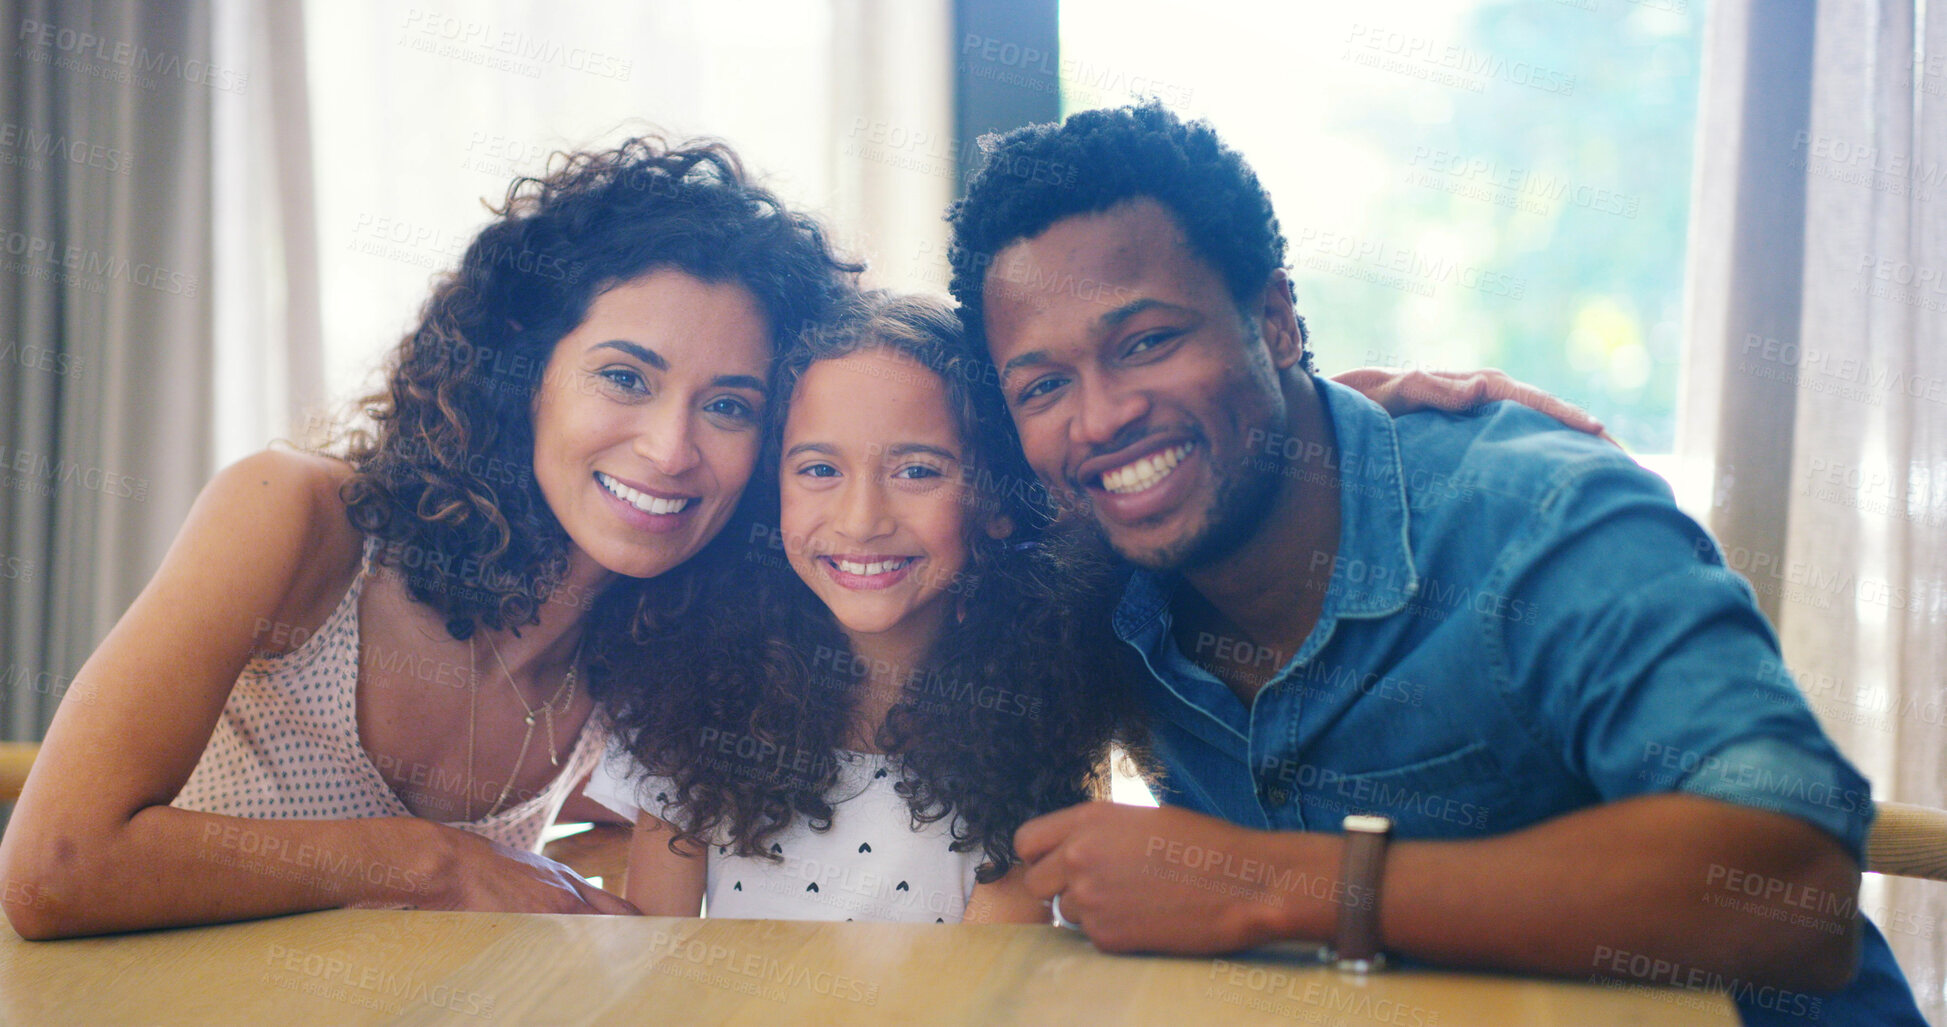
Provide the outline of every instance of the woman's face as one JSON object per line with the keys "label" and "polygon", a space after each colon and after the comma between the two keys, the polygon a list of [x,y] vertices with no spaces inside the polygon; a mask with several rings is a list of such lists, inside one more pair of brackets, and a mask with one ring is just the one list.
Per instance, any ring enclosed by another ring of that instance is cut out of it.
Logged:
{"label": "woman's face", "polygon": [[757,302],[740,284],[705,282],[680,271],[662,268],[605,291],[592,300],[585,320],[555,345],[534,403],[534,476],[549,506],[576,549],[610,572],[640,578],[659,576],[696,554],[725,525],[753,470],[759,450],[766,378],[772,354],[769,326]]}
{"label": "woman's face", "polygon": [[942,622],[947,599],[967,564],[962,442],[949,410],[945,386],[932,371],[900,353],[876,348],[812,364],[798,381],[786,420],[780,465],[782,526],[790,565],[856,641],[861,634],[927,639]]}

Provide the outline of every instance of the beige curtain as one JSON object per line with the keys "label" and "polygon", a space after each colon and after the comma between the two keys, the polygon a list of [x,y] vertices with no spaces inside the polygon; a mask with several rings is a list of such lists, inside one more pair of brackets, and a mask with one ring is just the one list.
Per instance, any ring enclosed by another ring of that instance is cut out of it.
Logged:
{"label": "beige curtain", "polygon": [[[1827,0],[1816,7],[1727,0],[1712,7],[1692,232],[1690,339],[1679,457],[1709,481],[1712,523],[1736,567],[1752,579],[1782,637],[1787,662],[1832,736],[1873,782],[1876,798],[1947,807],[1947,375],[1947,9],[1915,0]],[[1931,1021],[1947,1022],[1947,890],[1937,883],[1870,878],[1861,905],[1881,924]]]}
{"label": "beige curtain", "polygon": [[6,0],[6,30],[12,45],[0,72],[0,260],[0,508],[0,711],[6,738],[38,739],[77,669],[154,572],[197,493],[216,468],[280,435],[296,436],[321,395],[317,284],[302,14],[297,4],[230,0],[145,4]]}
{"label": "beige curtain", "polygon": [[211,299],[209,134],[214,93],[249,86],[211,59],[208,5],[7,0],[0,5],[9,46],[0,71],[0,347],[0,665],[5,675],[0,701],[6,738],[38,739],[79,665],[151,575],[209,469]]}

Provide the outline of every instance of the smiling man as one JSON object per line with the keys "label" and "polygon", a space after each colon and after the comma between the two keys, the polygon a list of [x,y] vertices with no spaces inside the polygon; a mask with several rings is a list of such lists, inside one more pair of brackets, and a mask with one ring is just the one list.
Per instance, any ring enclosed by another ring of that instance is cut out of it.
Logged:
{"label": "smiling man", "polygon": [[[1106,950],[1220,953],[1288,937],[1333,942],[1342,960],[1365,967],[1394,956],[1452,964],[1728,990],[1748,1022],[1922,1023],[1883,938],[1856,910],[1858,867],[1872,811],[1868,785],[1832,746],[1778,665],[1777,640],[1706,532],[1676,509],[1665,486],[1615,448],[1513,404],[1392,418],[1351,390],[1314,376],[1271,202],[1246,164],[1208,129],[1153,106],[1087,112],[1004,136],[952,211],[954,294],[991,360],[1027,458],[1052,492],[1083,510],[1132,569],[1114,628],[1141,655],[1165,807],[1155,810],[1091,803],[1029,822],[1016,838],[1032,886]],[[1022,167],[1059,167],[1061,175],[1018,176]]]}

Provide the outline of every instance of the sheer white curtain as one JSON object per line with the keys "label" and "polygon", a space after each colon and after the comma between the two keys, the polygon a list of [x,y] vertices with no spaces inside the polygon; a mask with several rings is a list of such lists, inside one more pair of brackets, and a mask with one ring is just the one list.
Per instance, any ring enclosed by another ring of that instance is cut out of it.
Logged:
{"label": "sheer white curtain", "polygon": [[515,175],[541,173],[551,152],[605,144],[652,129],[676,140],[708,135],[726,141],[789,202],[824,215],[842,246],[872,261],[884,285],[943,288],[944,209],[952,190],[950,6],[943,0],[720,0],[705,4],[526,3],[429,0],[405,6],[379,0],[331,0],[306,5],[317,175],[318,254],[322,281],[326,392],[339,402],[370,381],[379,356],[407,330],[436,272],[453,267],[470,237],[489,217],[482,200],[500,201]]}
{"label": "sheer white curtain", "polygon": [[[1680,446],[1714,486],[1713,527],[1727,543],[1733,564],[1754,580],[1782,637],[1787,661],[1831,735],[1872,780],[1876,798],[1947,807],[1947,385],[1947,8],[1920,0],[1828,0],[1796,14],[1757,0],[1725,0],[1712,7],[1692,254],[1691,353]],[[1882,925],[1930,1020],[1947,1022],[1947,888],[1928,882],[1871,879],[1861,904]],[[1798,53],[1808,65],[1795,89],[1787,71]]]}
{"label": "sheer white curtain", "polygon": [[318,263],[312,171],[311,124],[302,10],[296,3],[260,3],[253,0],[213,0],[213,47],[220,65],[251,69],[249,88],[214,95],[211,158],[214,328],[213,471],[263,447],[274,437],[302,440],[310,417],[324,405]]}

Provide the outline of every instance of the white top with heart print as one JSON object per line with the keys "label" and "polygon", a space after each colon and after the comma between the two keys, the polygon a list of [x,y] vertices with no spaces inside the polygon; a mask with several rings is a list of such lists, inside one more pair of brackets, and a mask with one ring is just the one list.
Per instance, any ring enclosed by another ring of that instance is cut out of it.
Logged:
{"label": "white top with heart print", "polygon": [[[801,816],[772,841],[777,860],[733,855],[723,845],[710,846],[704,915],[727,918],[958,923],[962,920],[983,855],[982,851],[951,852],[951,816],[915,828],[905,799],[894,790],[899,778],[895,756],[840,751],[831,829],[815,832]],[[642,811],[661,816],[668,779],[644,776],[638,763],[612,743],[585,790],[587,796],[632,820]]]}

